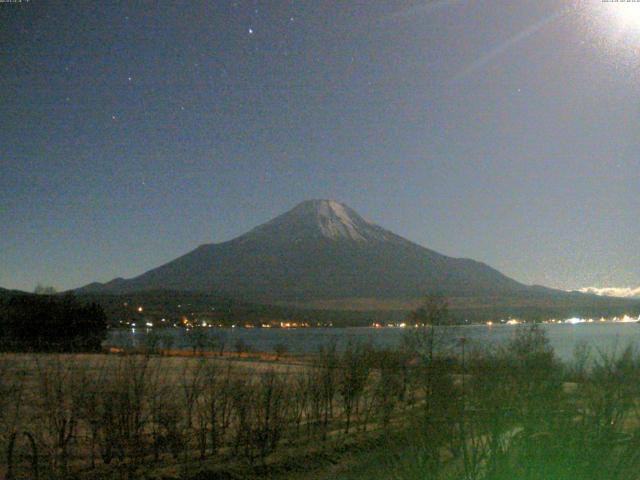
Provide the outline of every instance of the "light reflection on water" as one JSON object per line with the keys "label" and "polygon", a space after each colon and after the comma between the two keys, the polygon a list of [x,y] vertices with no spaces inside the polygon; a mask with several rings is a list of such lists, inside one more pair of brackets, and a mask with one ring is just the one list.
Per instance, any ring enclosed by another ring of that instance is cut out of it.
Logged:
{"label": "light reflection on water", "polygon": [[[349,340],[369,342],[379,347],[397,347],[402,341],[402,337],[411,329],[391,328],[359,328],[241,329],[202,329],[203,334],[211,340],[218,338],[223,339],[226,351],[233,351],[239,340],[255,351],[274,352],[278,345],[285,345],[289,354],[316,353],[320,347],[335,340],[339,349]],[[616,349],[620,350],[630,344],[640,345],[640,323],[592,323],[588,324],[541,324],[559,358],[570,361],[575,346],[582,342],[592,346],[594,353],[598,350],[610,352]],[[521,327],[504,325],[472,325],[449,327],[452,341],[465,337],[467,348],[487,346],[507,340]],[[112,330],[104,345],[120,347],[135,347],[144,345],[148,334],[142,328],[135,331],[127,330]],[[189,348],[193,345],[191,333],[181,329],[165,329],[160,335],[171,335],[172,348]]]}

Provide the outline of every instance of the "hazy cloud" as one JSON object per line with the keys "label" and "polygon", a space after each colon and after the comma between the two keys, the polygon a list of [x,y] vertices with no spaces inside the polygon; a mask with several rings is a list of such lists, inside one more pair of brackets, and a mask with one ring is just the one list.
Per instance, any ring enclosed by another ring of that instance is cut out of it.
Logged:
{"label": "hazy cloud", "polygon": [[605,287],[601,288],[597,287],[586,287],[577,290],[580,292],[593,294],[601,296],[622,297],[640,297],[640,287],[633,288],[629,287]]}

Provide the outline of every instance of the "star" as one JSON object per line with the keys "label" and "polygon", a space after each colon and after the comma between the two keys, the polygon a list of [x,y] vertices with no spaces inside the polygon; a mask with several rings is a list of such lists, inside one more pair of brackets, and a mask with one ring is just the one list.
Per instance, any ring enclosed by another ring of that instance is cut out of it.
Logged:
{"label": "star", "polygon": [[128,78],[129,83],[130,82],[132,81],[132,77],[130,75]]}
{"label": "star", "polygon": [[249,35],[253,35],[254,34],[254,30],[251,28],[249,28],[248,31]]}
{"label": "star", "polygon": [[116,120],[116,116],[114,115],[113,114],[111,118],[113,118],[111,119],[115,121]]}

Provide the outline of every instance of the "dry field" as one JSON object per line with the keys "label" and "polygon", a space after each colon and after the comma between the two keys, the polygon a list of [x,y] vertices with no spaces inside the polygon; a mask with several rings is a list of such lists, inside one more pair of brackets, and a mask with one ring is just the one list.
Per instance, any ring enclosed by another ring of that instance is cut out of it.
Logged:
{"label": "dry field", "polygon": [[572,364],[559,363],[540,329],[523,330],[504,347],[491,351],[473,351],[459,359],[438,354],[429,329],[413,332],[416,341],[397,351],[377,351],[365,345],[349,344],[343,352],[329,347],[307,358],[260,355],[187,355],[182,352],[75,355],[41,354],[0,354],[0,478],[85,479],[219,479],[268,478],[286,480],[337,478],[345,480],[406,479],[468,480],[634,478],[640,466],[640,354],[632,347],[611,355],[579,349]]}
{"label": "dry field", "polygon": [[331,449],[336,441],[341,444],[378,427],[391,424],[393,411],[400,406],[397,389],[380,388],[379,382],[389,380],[367,364],[365,349],[355,349],[351,358],[341,357],[334,351],[308,358],[275,358],[271,355],[194,355],[187,352],[166,352],[162,355],[112,353],[108,354],[1,354],[0,359],[0,408],[2,463],[0,471],[8,478],[108,478],[135,478],[152,475],[189,478],[200,470],[242,471],[241,479],[284,464],[283,474],[299,468],[290,464],[290,455],[300,458],[302,448],[307,456],[321,447]]}

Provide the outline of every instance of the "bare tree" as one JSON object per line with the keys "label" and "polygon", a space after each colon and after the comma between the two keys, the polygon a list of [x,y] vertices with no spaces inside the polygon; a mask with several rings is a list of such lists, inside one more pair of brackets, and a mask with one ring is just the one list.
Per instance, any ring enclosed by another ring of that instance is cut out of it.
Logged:
{"label": "bare tree", "polygon": [[340,358],[340,362],[338,370],[338,392],[342,401],[343,410],[345,417],[345,433],[348,434],[350,429],[353,414],[358,412],[360,400],[365,388],[369,373],[369,365],[366,357],[367,353],[366,349],[360,344],[356,344],[349,340],[345,349]]}
{"label": "bare tree", "polygon": [[56,355],[43,360],[36,358],[39,417],[43,426],[41,439],[44,445],[48,446],[51,453],[52,469],[58,471],[64,476],[67,472],[70,445],[75,436],[80,415],[82,401],[85,396],[87,378],[83,367],[77,363],[73,357],[63,357]]}

